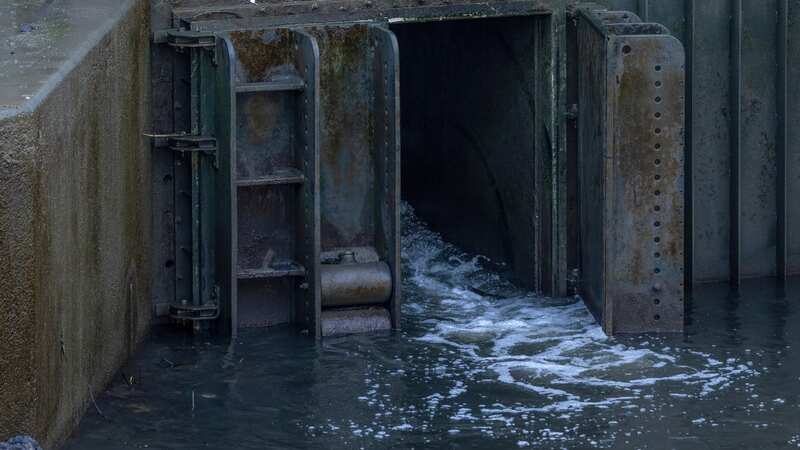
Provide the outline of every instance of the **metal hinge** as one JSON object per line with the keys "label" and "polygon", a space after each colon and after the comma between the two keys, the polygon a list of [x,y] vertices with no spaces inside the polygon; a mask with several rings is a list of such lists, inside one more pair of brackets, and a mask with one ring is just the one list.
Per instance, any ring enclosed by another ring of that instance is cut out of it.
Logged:
{"label": "metal hinge", "polygon": [[181,29],[168,29],[154,32],[152,41],[156,44],[165,44],[171,47],[177,52],[183,52],[187,49],[200,49],[209,52],[211,55],[212,64],[216,65],[217,58],[216,43],[216,35],[206,32],[200,32]]}
{"label": "metal hinge", "polygon": [[217,150],[217,141],[215,137],[187,135],[185,136],[179,136],[168,138],[167,142],[167,146],[170,150],[183,153],[190,152],[201,152],[209,154],[215,154]]}
{"label": "metal hinge", "polygon": [[214,320],[218,318],[220,314],[220,309],[218,303],[213,302],[202,305],[194,305],[190,304],[186,301],[183,301],[179,304],[171,304],[169,308],[169,317],[175,320],[184,320],[193,322]]}
{"label": "metal hinge", "polygon": [[168,29],[154,32],[153,37],[153,42],[157,44],[166,44],[177,49],[190,48],[214,48],[216,45],[216,38],[214,34],[203,32],[192,31],[181,29]]}
{"label": "metal hinge", "polygon": [[218,161],[217,142],[216,138],[207,136],[200,136],[185,134],[145,134],[145,136],[151,138],[155,148],[163,148],[183,154],[196,152],[213,156],[214,158],[214,167],[218,169]]}
{"label": "metal hinge", "polygon": [[188,152],[202,152],[210,154],[216,153],[217,149],[217,142],[216,138],[208,136],[199,136],[187,134],[145,134],[145,136],[151,138],[155,147],[160,148],[167,148],[170,150],[183,153]]}
{"label": "metal hinge", "polygon": [[565,118],[568,120],[577,120],[579,112],[579,108],[577,104],[572,104],[567,106],[567,108],[564,114]]}

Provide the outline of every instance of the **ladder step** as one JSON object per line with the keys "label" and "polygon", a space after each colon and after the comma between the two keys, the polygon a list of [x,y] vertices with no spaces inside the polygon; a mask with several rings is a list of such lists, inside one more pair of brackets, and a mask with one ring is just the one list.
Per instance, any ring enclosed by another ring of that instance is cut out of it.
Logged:
{"label": "ladder step", "polygon": [[267,268],[251,269],[247,269],[239,270],[237,278],[243,280],[264,279],[282,277],[301,277],[306,275],[306,269],[298,263],[291,261],[283,262],[273,263],[271,267]]}
{"label": "ladder step", "polygon": [[305,177],[298,169],[282,169],[262,177],[241,179],[237,180],[236,184],[240,187],[264,186],[271,185],[300,184],[305,183]]}
{"label": "ladder step", "polygon": [[295,75],[291,75],[264,82],[246,83],[238,84],[235,89],[237,93],[270,92],[293,91],[303,90],[305,87],[305,81],[301,78]]}

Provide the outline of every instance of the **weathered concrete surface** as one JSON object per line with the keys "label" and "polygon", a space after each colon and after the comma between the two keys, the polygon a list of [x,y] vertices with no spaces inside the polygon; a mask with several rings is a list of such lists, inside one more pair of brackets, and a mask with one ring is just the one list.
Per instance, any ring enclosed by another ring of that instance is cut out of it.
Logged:
{"label": "weathered concrete surface", "polygon": [[[147,125],[149,29],[147,1],[133,0],[125,2],[90,0],[112,12],[92,27],[79,26],[84,41],[52,73],[35,73],[42,81],[25,102],[0,111],[0,288],[0,441],[16,434],[31,434],[47,448],[54,448],[67,437],[89,404],[89,391],[101,390],[146,332],[150,317],[148,259],[150,228],[150,150],[142,134]],[[10,55],[0,54],[0,78],[4,75]],[[8,98],[11,84],[0,86]],[[58,45],[58,36],[53,36],[53,45]]]}
{"label": "weathered concrete surface", "polygon": [[30,99],[36,104],[56,86],[79,60],[76,55],[85,53],[113,26],[123,7],[120,3],[107,0],[5,0],[0,3],[0,116],[16,113],[19,108],[31,105]]}

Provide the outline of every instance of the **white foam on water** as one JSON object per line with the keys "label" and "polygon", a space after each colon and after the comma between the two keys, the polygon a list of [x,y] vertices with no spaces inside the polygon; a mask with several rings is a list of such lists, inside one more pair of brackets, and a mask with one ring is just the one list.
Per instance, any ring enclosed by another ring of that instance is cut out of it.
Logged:
{"label": "white foam on water", "polygon": [[[364,368],[363,389],[356,397],[360,415],[354,422],[351,414],[339,419],[338,426],[362,446],[361,439],[415,441],[426,444],[439,439],[507,438],[520,447],[549,445],[556,441],[566,446],[613,447],[618,437],[642,434],[642,429],[628,424],[623,432],[615,419],[611,428],[592,425],[599,412],[607,411],[610,419],[633,415],[654,416],[671,401],[698,401],[713,395],[747,387],[747,380],[759,374],[751,362],[737,355],[713,355],[678,345],[666,345],[663,339],[649,338],[622,341],[608,338],[578,298],[555,299],[541,297],[514,286],[502,274],[505,267],[481,256],[469,255],[447,243],[417,218],[410,207],[403,205],[403,311],[404,329],[396,350],[372,350]],[[340,433],[317,429],[307,431],[312,436]],[[353,352],[352,342],[344,339],[341,344]]]}
{"label": "white foam on water", "polygon": [[[482,409],[483,414],[518,414],[537,411],[574,411],[589,407],[608,407],[638,399],[644,388],[662,383],[674,383],[681,396],[702,397],[729,387],[734,380],[758,375],[758,371],[739,358],[727,358],[723,361],[701,352],[644,342],[632,345],[608,338],[579,299],[549,299],[516,288],[502,277],[487,258],[469,255],[444,241],[416,217],[409,205],[403,205],[403,248],[405,308],[404,313],[423,326],[423,334],[415,338],[421,343],[454,349],[470,360],[476,374],[482,369],[494,373],[494,382],[515,387],[542,397],[534,407],[519,406]],[[458,383],[451,392],[461,395],[470,389],[470,384]]]}

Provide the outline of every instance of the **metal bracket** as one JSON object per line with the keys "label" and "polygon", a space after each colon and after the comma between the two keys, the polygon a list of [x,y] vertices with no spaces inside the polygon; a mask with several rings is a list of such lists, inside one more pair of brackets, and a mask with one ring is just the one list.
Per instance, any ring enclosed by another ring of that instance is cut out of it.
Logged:
{"label": "metal bracket", "polygon": [[220,314],[220,309],[218,303],[210,303],[202,305],[194,305],[183,302],[179,304],[171,304],[169,310],[169,317],[175,320],[184,320],[194,322],[216,320]]}
{"label": "metal bracket", "polygon": [[198,136],[186,134],[145,134],[145,136],[153,139],[153,145],[158,148],[167,148],[170,150],[183,153],[188,152],[203,152],[211,154],[216,152],[217,148],[217,143],[216,138],[207,136]]}
{"label": "metal bracket", "polygon": [[198,136],[186,134],[144,134],[153,140],[153,146],[157,148],[165,148],[182,154],[199,152],[208,155],[214,155],[214,167],[218,169],[218,161],[217,142],[216,138],[205,136]]}
{"label": "metal bracket", "polygon": [[166,44],[177,49],[190,48],[214,48],[216,45],[216,36],[212,33],[191,31],[183,29],[168,29],[153,32],[153,42],[157,44]]}
{"label": "metal bracket", "polygon": [[216,138],[205,136],[184,135],[180,136],[168,137],[166,146],[171,150],[183,153],[190,152],[201,152],[209,154],[215,154],[217,150],[217,142]]}
{"label": "metal bracket", "polygon": [[564,116],[567,120],[573,121],[577,120],[579,112],[579,106],[576,104],[570,104],[566,109]]}
{"label": "metal bracket", "polygon": [[160,30],[153,33],[153,42],[156,44],[165,44],[173,48],[178,52],[182,52],[188,49],[199,49],[211,52],[212,56],[212,63],[216,66],[216,36],[212,33],[192,31],[181,29],[168,29],[166,30]]}
{"label": "metal bracket", "polygon": [[179,152],[182,154],[195,152],[199,152],[214,157],[214,161],[213,165],[215,169],[219,168],[218,158],[219,158],[217,143],[216,138],[203,136],[181,136],[179,137],[170,138],[168,142],[168,148],[173,151]]}

